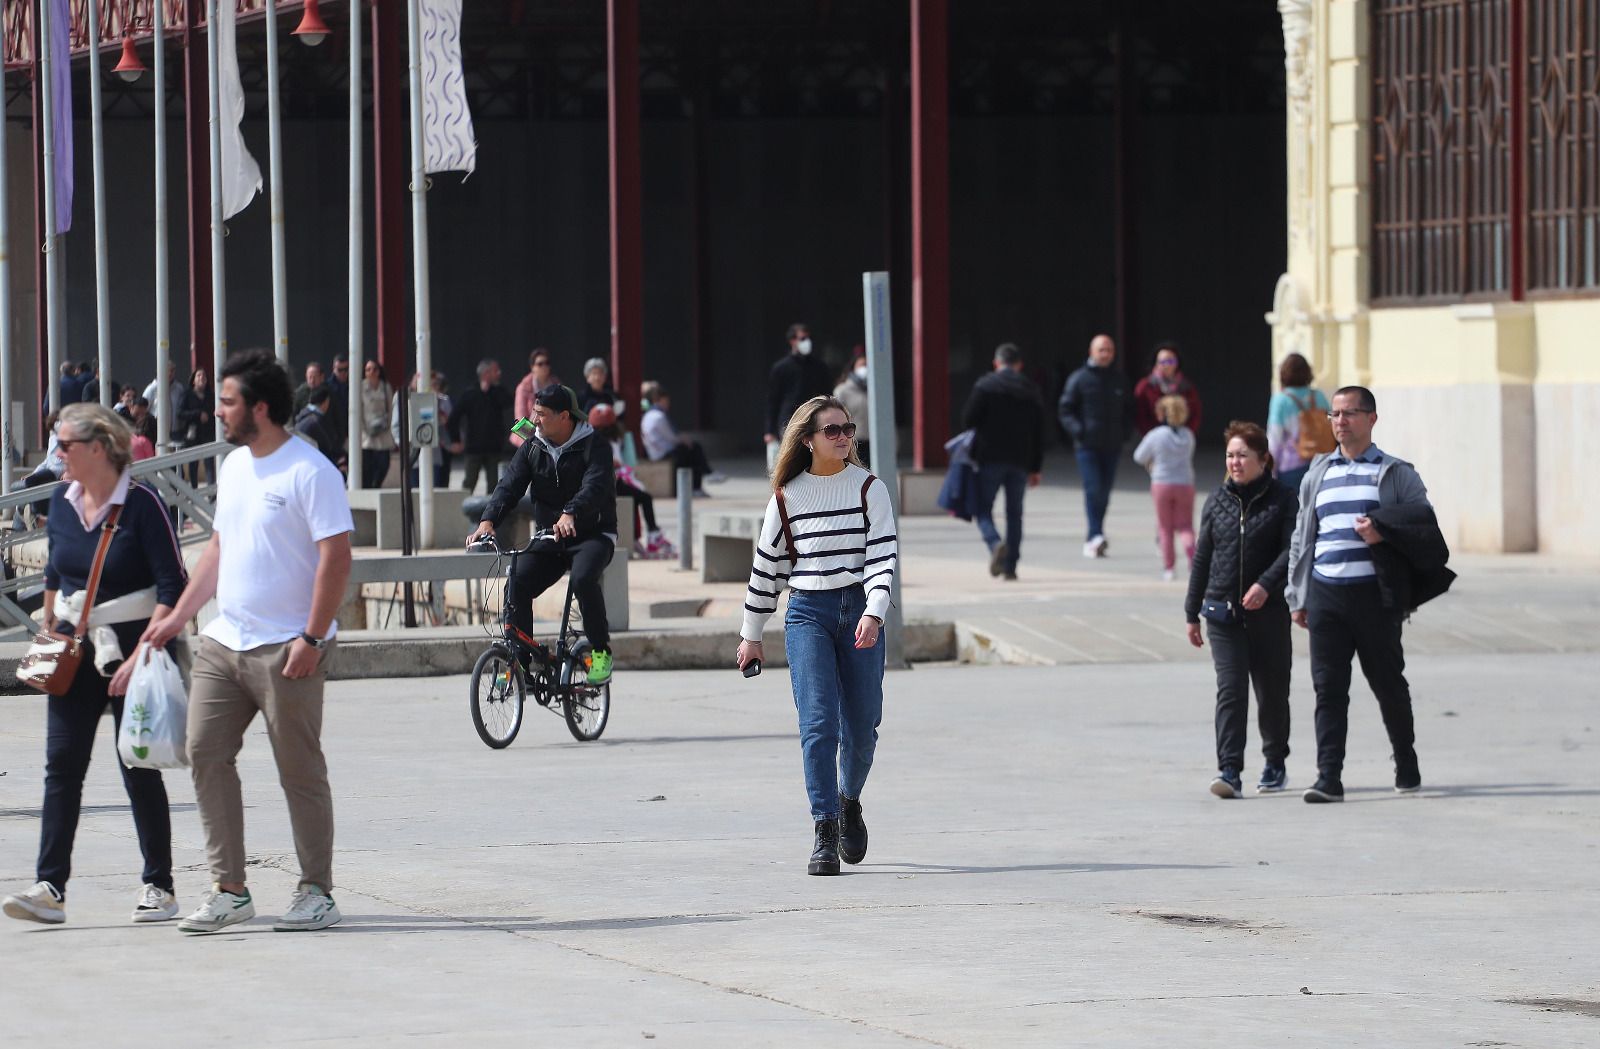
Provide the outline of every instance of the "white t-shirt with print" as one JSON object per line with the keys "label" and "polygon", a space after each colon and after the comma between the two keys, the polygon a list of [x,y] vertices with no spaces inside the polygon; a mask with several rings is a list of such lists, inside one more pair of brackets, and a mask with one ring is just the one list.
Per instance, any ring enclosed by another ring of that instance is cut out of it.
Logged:
{"label": "white t-shirt with print", "polygon": [[[343,478],[330,461],[307,442],[291,438],[271,454],[259,458],[244,446],[226,455],[219,474],[214,529],[221,547],[216,600],[220,614],[201,631],[234,652],[292,640],[305,630],[310,614],[321,540],[354,530]],[[334,622],[328,636],[338,629]]]}

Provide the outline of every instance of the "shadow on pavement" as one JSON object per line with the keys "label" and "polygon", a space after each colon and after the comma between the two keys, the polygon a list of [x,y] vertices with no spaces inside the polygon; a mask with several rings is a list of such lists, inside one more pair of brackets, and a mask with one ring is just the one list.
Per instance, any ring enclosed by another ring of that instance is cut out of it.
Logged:
{"label": "shadow on pavement", "polygon": [[741,915],[660,916],[559,921],[546,921],[526,916],[493,917],[481,916],[369,915],[346,915],[341,924],[331,931],[360,932],[423,932],[474,931],[509,932],[567,932],[639,929],[746,921]]}
{"label": "shadow on pavement", "polygon": [[947,874],[985,874],[1038,872],[1093,873],[1163,870],[1203,870],[1226,869],[1228,865],[1133,864],[1065,863],[998,866],[972,866],[908,863],[891,863],[854,868],[856,873],[869,874],[902,874],[906,873]]}
{"label": "shadow on pavement", "polygon": [[[39,806],[31,808],[0,808],[0,819],[14,818],[18,819],[27,818],[42,819],[42,810]],[[129,804],[84,805],[80,809],[80,815],[90,815],[131,811]],[[195,803],[174,803],[169,805],[169,810],[174,813],[196,811],[197,807]]]}

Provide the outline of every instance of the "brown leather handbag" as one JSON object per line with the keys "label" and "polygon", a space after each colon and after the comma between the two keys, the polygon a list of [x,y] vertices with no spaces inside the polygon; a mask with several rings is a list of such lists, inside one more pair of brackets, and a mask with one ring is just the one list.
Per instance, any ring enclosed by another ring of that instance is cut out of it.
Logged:
{"label": "brown leather handbag", "polygon": [[20,683],[53,696],[65,695],[74,681],[83,657],[83,644],[109,546],[117,528],[116,524],[122,507],[114,505],[102,527],[102,533],[85,590],[83,612],[72,636],[67,637],[48,631],[42,631],[35,635],[26,654],[18,664],[16,675]]}

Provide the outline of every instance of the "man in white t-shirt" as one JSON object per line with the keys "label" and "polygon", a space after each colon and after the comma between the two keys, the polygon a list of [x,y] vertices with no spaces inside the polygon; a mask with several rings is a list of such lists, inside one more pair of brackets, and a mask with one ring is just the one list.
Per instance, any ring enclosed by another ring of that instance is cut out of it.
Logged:
{"label": "man in white t-shirt", "polygon": [[177,635],[214,595],[219,614],[204,627],[193,667],[188,724],[189,753],[214,886],[199,909],[178,925],[186,933],[212,933],[255,916],[246,882],[243,808],[235,758],[256,712],[263,713],[287,803],[302,876],[289,908],[273,927],[279,931],[315,930],[336,924],[341,917],[332,897],[333,802],[320,742],[325,662],[338,627],[335,618],[350,572],[352,519],[342,478],[335,467],[309,443],[294,438],[286,428],[293,402],[287,374],[269,352],[254,350],[232,356],[221,371],[217,415],[228,442],[241,446],[226,457],[220,470],[214,533],[175,609],[150,625],[143,640],[158,645]]}

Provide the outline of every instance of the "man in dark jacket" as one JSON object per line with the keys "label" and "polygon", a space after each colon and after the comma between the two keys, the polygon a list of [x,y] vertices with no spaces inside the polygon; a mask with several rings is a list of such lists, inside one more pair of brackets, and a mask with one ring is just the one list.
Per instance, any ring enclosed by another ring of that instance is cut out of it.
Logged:
{"label": "man in dark jacket", "polygon": [[1134,403],[1125,374],[1116,366],[1116,346],[1110,336],[1100,333],[1091,340],[1087,362],[1069,376],[1058,405],[1059,421],[1073,441],[1083,483],[1088,536],[1083,549],[1084,557],[1105,557],[1109,545],[1104,533],[1104,521],[1122,449],[1133,425]]}
{"label": "man in dark jacket", "polygon": [[784,428],[797,408],[813,397],[831,395],[835,383],[825,364],[815,356],[807,324],[791,324],[787,331],[790,353],[773,365],[770,372],[763,439],[768,448],[769,468],[780,444]]}
{"label": "man in dark jacket", "polygon": [[[977,380],[964,409],[962,427],[974,431],[970,456],[977,465],[976,524],[990,552],[990,574],[1015,581],[1023,530],[1022,523],[1025,488],[1039,485],[1042,475],[1043,435],[1043,398],[1037,386],[1023,374],[1023,356],[1016,344],[1004,343],[995,350],[992,372]],[[1006,534],[1002,541],[992,518],[994,500],[1002,487],[1006,497]]]}
{"label": "man in dark jacket", "polygon": [[1338,447],[1312,461],[1301,484],[1297,523],[1290,550],[1287,598],[1295,624],[1309,629],[1319,773],[1317,783],[1303,794],[1307,803],[1343,802],[1342,770],[1345,758],[1352,659],[1357,657],[1377,701],[1392,747],[1397,793],[1413,793],[1421,788],[1411,696],[1405,675],[1401,624],[1419,602],[1444,591],[1451,579],[1443,565],[1449,553],[1432,517],[1426,489],[1412,464],[1381,451],[1371,439],[1378,418],[1374,394],[1364,387],[1346,387],[1334,393],[1329,413]]}
{"label": "man in dark jacket", "polygon": [[464,487],[469,494],[475,489],[480,469],[486,474],[486,490],[494,492],[499,478],[499,467],[508,447],[513,401],[511,393],[499,385],[501,371],[497,361],[485,358],[477,366],[478,384],[455,399],[445,426],[452,452],[464,456]]}
{"label": "man in dark jacket", "polygon": [[601,583],[603,570],[613,557],[617,535],[616,500],[611,446],[586,420],[570,387],[556,384],[536,394],[534,412],[539,433],[518,448],[483,511],[481,522],[468,537],[468,544],[494,534],[498,524],[527,492],[533,507],[534,526],[538,530],[551,530],[563,542],[560,551],[534,551],[520,558],[510,587],[511,623],[525,634],[532,635],[532,601],[560,579],[570,565],[574,590],[579,601],[584,631],[594,651],[588,681],[599,685],[610,679],[613,667],[605,602]]}
{"label": "man in dark jacket", "polygon": [[339,458],[340,444],[328,416],[332,395],[331,389],[324,383],[313,388],[308,395],[309,401],[294,418],[293,429],[313,442],[321,453],[337,466]]}

